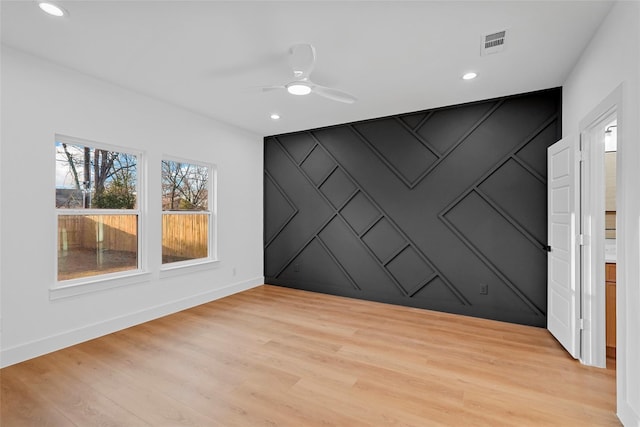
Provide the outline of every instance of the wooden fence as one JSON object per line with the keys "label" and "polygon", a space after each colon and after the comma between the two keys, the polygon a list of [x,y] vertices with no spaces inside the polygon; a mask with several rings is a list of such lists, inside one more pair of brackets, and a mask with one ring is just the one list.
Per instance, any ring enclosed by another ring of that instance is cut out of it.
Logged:
{"label": "wooden fence", "polygon": [[165,260],[169,259],[174,260],[204,258],[208,256],[209,214],[175,214],[165,213],[162,217],[162,247],[163,245],[162,255]]}
{"label": "wooden fence", "polygon": [[[137,253],[137,215],[129,214],[120,215],[62,215],[58,217],[58,249],[62,252],[77,249],[122,251]],[[162,250],[163,258],[168,257],[179,259],[190,259],[207,257],[208,239],[208,214],[162,214]]]}
{"label": "wooden fence", "polygon": [[59,250],[88,249],[104,249],[128,252],[137,252],[137,215],[60,215],[58,219],[58,231],[59,235],[58,242]]}

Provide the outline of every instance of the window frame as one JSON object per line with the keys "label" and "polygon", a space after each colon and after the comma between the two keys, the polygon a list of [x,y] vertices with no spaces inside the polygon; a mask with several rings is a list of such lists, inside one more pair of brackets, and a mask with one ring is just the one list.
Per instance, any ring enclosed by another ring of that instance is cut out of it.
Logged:
{"label": "window frame", "polygon": [[[188,271],[197,271],[209,269],[219,265],[217,239],[218,235],[217,228],[217,168],[216,164],[208,162],[198,161],[171,155],[163,154],[160,163],[160,185],[161,189],[160,212],[160,277],[166,277]],[[171,162],[176,162],[199,166],[207,168],[208,173],[207,192],[207,210],[162,210],[162,162],[166,161]],[[208,214],[209,217],[207,239],[208,237],[207,253],[207,257],[188,260],[165,263],[162,262],[162,244],[163,240],[162,219],[165,214],[189,215]]]}
{"label": "window frame", "polygon": [[[55,299],[78,295],[136,283],[149,281],[151,276],[148,270],[146,235],[146,205],[145,156],[143,150],[59,134],[55,134],[53,147],[54,159],[57,159],[57,144],[62,143],[129,154],[136,156],[136,207],[132,209],[100,209],[96,208],[86,209],[70,209],[58,208],[53,204],[55,222],[54,231],[54,252],[55,256],[54,269],[54,280],[49,289],[50,299]],[[60,240],[58,226],[60,216],[79,216],[102,215],[137,215],[137,240],[136,268],[117,272],[105,273],[65,280],[58,280],[58,255]],[[57,167],[54,167],[54,183],[53,188],[55,193]]]}

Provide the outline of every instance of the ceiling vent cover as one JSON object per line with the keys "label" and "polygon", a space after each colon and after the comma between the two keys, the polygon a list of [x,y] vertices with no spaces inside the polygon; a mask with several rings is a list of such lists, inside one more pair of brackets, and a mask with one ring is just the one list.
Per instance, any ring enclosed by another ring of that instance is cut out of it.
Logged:
{"label": "ceiling vent cover", "polygon": [[481,56],[497,53],[505,49],[506,35],[506,30],[502,30],[502,31],[490,33],[491,34],[484,34],[481,39]]}

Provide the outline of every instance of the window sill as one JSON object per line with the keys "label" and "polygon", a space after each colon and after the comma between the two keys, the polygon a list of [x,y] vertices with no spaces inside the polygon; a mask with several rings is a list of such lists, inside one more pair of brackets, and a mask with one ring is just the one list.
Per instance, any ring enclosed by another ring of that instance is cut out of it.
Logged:
{"label": "window sill", "polygon": [[128,274],[124,274],[95,276],[90,278],[79,279],[70,283],[59,282],[56,287],[49,289],[49,299],[53,300],[76,296],[110,289],[122,286],[126,286],[150,281],[151,275],[149,272],[141,271],[137,271]]}
{"label": "window sill", "polygon": [[212,259],[206,259],[202,260],[171,263],[160,268],[160,278],[170,277],[202,271],[214,269],[219,267],[220,261]]}

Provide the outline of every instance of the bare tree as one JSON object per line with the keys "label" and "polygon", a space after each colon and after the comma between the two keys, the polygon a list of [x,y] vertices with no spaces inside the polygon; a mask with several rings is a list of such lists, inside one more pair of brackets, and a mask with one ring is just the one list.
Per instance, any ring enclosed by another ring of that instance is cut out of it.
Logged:
{"label": "bare tree", "polygon": [[163,209],[168,210],[206,210],[208,207],[208,167],[204,166],[179,162],[162,160],[162,180],[163,202]]}
{"label": "bare tree", "polygon": [[82,171],[83,163],[82,156],[76,146],[61,143],[59,147],[56,158],[57,164],[56,168],[62,168],[72,180],[74,186],[74,190],[66,189],[59,192],[56,189],[56,207],[76,208],[84,206],[83,203],[82,182],[79,175]]}
{"label": "bare tree", "polygon": [[77,190],[81,190],[76,164],[77,160],[74,155],[70,153],[67,143],[62,143],[63,151],[69,166]]}
{"label": "bare tree", "polygon": [[129,154],[109,151],[105,150],[95,150],[94,155],[94,178],[95,182],[94,195],[94,206],[100,208],[125,209],[131,209],[135,207],[136,201],[135,189],[136,187],[136,170],[137,164],[135,156]]}
{"label": "bare tree", "polygon": [[[83,206],[87,208],[91,207],[108,208],[132,208],[135,203],[135,192],[137,173],[137,160],[135,156],[130,154],[82,146],[70,145],[63,143],[61,156],[67,161],[63,161],[70,172],[77,190],[85,190]],[[80,169],[82,169],[83,181],[80,181]]]}

